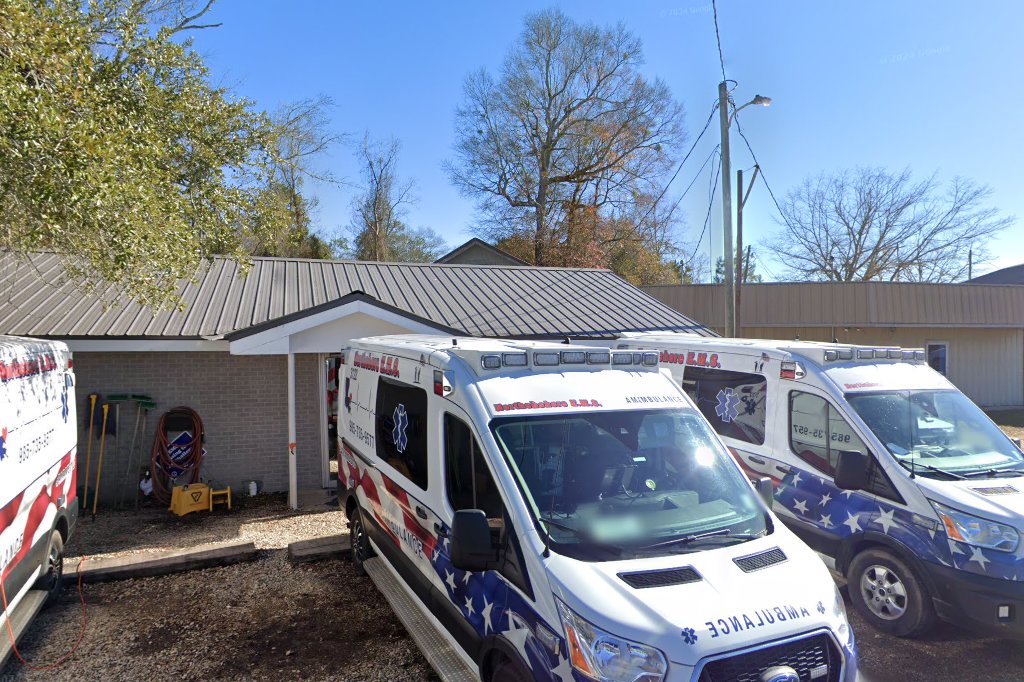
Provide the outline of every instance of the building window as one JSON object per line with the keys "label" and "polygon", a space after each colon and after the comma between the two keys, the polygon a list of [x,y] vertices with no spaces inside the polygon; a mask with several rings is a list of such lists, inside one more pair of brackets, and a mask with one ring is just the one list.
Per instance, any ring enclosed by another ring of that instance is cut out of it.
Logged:
{"label": "building window", "polygon": [[489,519],[501,519],[503,509],[500,494],[486,463],[479,445],[470,427],[460,419],[446,413],[444,417],[446,493],[453,510],[478,509],[483,510]]}
{"label": "building window", "polygon": [[723,436],[758,445],[763,444],[765,439],[767,382],[762,374],[693,367],[686,367],[682,383],[682,387],[716,432]]}
{"label": "building window", "polygon": [[791,391],[789,403],[790,423],[790,445],[793,453],[818,470],[832,476],[835,470],[835,465],[840,451],[849,450],[868,453],[868,449],[842,415],[826,400],[819,396],[798,391]]}
{"label": "building window", "polygon": [[927,351],[928,363],[931,368],[945,376],[947,375],[948,343],[943,341],[935,341],[927,343]]}
{"label": "building window", "polygon": [[378,445],[378,453],[385,462],[421,489],[426,490],[428,485],[427,448],[427,394],[423,389],[380,377],[378,383],[376,406],[376,441]]}

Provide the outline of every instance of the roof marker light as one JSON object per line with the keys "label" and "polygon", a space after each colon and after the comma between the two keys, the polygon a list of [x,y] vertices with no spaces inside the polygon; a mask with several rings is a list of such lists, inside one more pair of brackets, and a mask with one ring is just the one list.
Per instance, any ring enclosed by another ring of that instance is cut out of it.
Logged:
{"label": "roof marker light", "polygon": [[657,366],[659,362],[659,354],[656,352],[647,352],[643,354],[643,366]]}
{"label": "roof marker light", "polygon": [[539,366],[555,366],[559,364],[559,352],[535,352],[533,357],[534,365]]}
{"label": "roof marker light", "polygon": [[860,360],[872,359],[876,356],[873,349],[857,349],[857,359]]}
{"label": "roof marker light", "polygon": [[780,378],[793,380],[802,379],[805,375],[805,371],[799,362],[793,361],[782,361],[780,365]]}
{"label": "roof marker light", "polygon": [[587,353],[587,360],[588,364],[608,364],[610,361],[610,353],[607,351],[593,351]]}
{"label": "roof marker light", "polygon": [[901,359],[902,355],[901,349],[889,349],[886,356],[890,359]]}
{"label": "roof marker light", "polygon": [[527,353],[502,353],[502,362],[505,367],[526,367],[528,363]]}
{"label": "roof marker light", "polygon": [[910,361],[914,360],[915,352],[912,350],[901,350],[901,359],[906,361]]}
{"label": "roof marker light", "polygon": [[926,357],[926,354],[924,350],[914,350],[914,359],[917,361],[925,361]]}
{"label": "roof marker light", "polygon": [[632,360],[633,364],[637,365],[641,365],[643,362],[643,353],[637,353],[632,353]]}
{"label": "roof marker light", "polygon": [[448,377],[442,370],[434,370],[434,380],[433,382],[435,395],[441,396],[443,397],[449,395],[453,390],[453,388]]}
{"label": "roof marker light", "polygon": [[853,349],[842,349],[838,351],[838,360],[852,360],[854,354]]}
{"label": "roof marker light", "polygon": [[584,351],[561,351],[561,362],[565,364],[584,364],[587,360],[587,353]]}
{"label": "roof marker light", "polygon": [[835,350],[826,350],[823,358],[827,361],[834,361],[838,359],[838,352]]}
{"label": "roof marker light", "polygon": [[633,357],[632,353],[612,353],[612,364],[616,366],[627,365],[633,364]]}
{"label": "roof marker light", "polygon": [[489,355],[481,355],[481,366],[485,369],[500,369],[502,362],[502,358],[498,355]]}

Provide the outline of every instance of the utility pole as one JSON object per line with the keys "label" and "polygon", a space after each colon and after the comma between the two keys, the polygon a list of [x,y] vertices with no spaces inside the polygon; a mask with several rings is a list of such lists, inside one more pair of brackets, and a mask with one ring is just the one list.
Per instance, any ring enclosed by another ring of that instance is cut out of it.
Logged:
{"label": "utility pole", "polygon": [[743,189],[743,172],[741,168],[737,172],[737,242],[736,250],[737,256],[737,269],[735,281],[735,305],[734,309],[735,335],[740,337],[742,328],[741,303],[741,288],[749,269],[750,249],[748,245],[746,254],[744,257],[742,232],[743,218],[743,210],[759,171],[759,167],[755,165],[753,174],[745,193]]}
{"label": "utility pole", "polygon": [[973,248],[970,248],[968,255],[968,281],[972,279],[973,252]]}
{"label": "utility pole", "polygon": [[723,213],[723,246],[725,301],[725,318],[724,323],[725,337],[730,338],[735,336],[735,283],[733,261],[731,173],[729,137],[730,116],[727,83],[724,81],[719,84],[719,104],[721,135],[721,162]]}

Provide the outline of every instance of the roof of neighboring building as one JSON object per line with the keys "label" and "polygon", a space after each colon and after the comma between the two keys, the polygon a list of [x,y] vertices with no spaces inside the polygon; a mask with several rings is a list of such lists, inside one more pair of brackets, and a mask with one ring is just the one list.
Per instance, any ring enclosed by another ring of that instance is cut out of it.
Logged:
{"label": "roof of neighboring building", "polygon": [[1024,285],[1024,264],[1021,264],[1000,269],[968,280],[969,284],[1009,284]]}
{"label": "roof of neighboring building", "polygon": [[[743,327],[833,326],[838,327],[1024,327],[1024,287],[981,285],[874,282],[851,282],[843,283],[809,282],[790,283],[743,284],[740,291],[741,323]],[[678,310],[686,310],[688,315],[708,326],[722,328],[724,319],[724,293],[722,285],[669,285],[643,287],[647,293]]]}
{"label": "roof of neighboring building", "polygon": [[531,264],[512,255],[501,249],[478,238],[473,238],[438,259],[435,263],[440,264],[496,265],[520,265],[527,266]]}
{"label": "roof of neighboring building", "polygon": [[358,299],[448,332],[490,337],[609,336],[624,330],[688,329],[709,334],[703,327],[606,270],[554,268],[388,263],[271,258],[254,258],[247,274],[234,259],[218,257],[200,264],[193,281],[183,282],[179,288],[180,307],[153,312],[109,286],[100,297],[86,294],[70,281],[58,255],[47,253],[34,254],[28,263],[9,252],[0,254],[0,333],[55,338],[90,338],[213,339],[246,335]]}

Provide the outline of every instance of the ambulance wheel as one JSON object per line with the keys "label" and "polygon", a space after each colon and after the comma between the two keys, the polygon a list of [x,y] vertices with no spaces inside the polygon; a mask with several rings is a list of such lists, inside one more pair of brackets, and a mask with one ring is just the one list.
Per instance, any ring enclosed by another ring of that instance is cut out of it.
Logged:
{"label": "ambulance wheel", "polygon": [[51,534],[43,567],[43,572],[38,581],[36,587],[47,592],[46,603],[51,604],[55,602],[61,591],[63,577],[64,557],[64,546],[62,537],[59,531],[54,530]]}
{"label": "ambulance wheel", "polygon": [[856,609],[873,627],[894,636],[911,638],[923,635],[931,628],[937,618],[930,594],[914,570],[904,561],[888,551],[878,548],[871,548],[860,553],[852,561],[847,574],[848,588],[852,603]]}
{"label": "ambulance wheel", "polygon": [[354,511],[350,521],[350,530],[351,560],[357,574],[362,576],[367,574],[363,562],[373,556],[373,552],[370,546],[365,527],[362,518],[361,510],[357,507]]}
{"label": "ambulance wheel", "polygon": [[527,674],[518,666],[509,659],[505,659],[496,665],[494,671],[490,677],[489,682],[530,682],[533,678]]}

